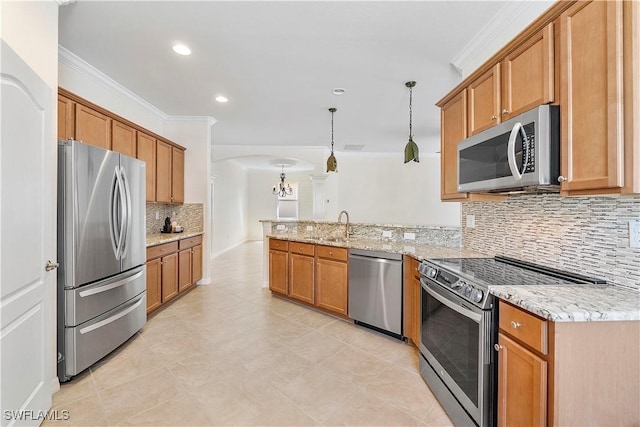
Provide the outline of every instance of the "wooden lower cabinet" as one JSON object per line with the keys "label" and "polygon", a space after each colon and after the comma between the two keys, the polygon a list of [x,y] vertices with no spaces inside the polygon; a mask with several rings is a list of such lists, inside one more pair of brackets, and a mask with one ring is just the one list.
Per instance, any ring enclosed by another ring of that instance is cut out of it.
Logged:
{"label": "wooden lower cabinet", "polygon": [[269,252],[269,289],[274,292],[284,295],[288,295],[288,252],[271,249]]}
{"label": "wooden lower cabinet", "polygon": [[151,312],[161,306],[162,302],[161,259],[157,258],[146,263],[146,273],[147,287],[146,291],[147,313]]}
{"label": "wooden lower cabinet", "polygon": [[314,266],[315,260],[313,256],[301,255],[302,254],[291,253],[289,256],[289,280],[288,295],[293,298],[297,299],[310,304],[314,304]]}
{"label": "wooden lower cabinet", "polygon": [[348,316],[348,262],[319,258],[316,263],[316,305],[321,308],[325,309],[344,316]]}
{"label": "wooden lower cabinet", "polygon": [[421,305],[421,293],[420,274],[418,270],[419,262],[411,256],[404,256],[403,265],[404,270],[403,275],[403,330],[404,336],[411,340],[417,346],[420,341],[420,327],[421,319],[420,315]]}
{"label": "wooden lower cabinet", "polygon": [[546,404],[547,400],[547,362],[542,358],[510,338],[503,333],[499,333],[498,342],[500,348],[498,360],[498,426],[545,426],[547,418]]}
{"label": "wooden lower cabinet", "polygon": [[152,312],[177,296],[191,289],[202,277],[202,236],[196,236],[147,248],[147,313]]}

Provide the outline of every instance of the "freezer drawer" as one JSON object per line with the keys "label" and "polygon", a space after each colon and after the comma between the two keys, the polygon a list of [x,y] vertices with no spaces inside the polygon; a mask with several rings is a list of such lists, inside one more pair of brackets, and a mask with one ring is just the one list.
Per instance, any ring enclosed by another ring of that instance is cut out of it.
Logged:
{"label": "freezer drawer", "polygon": [[104,313],[120,305],[146,290],[146,265],[136,268],[116,276],[74,289],[65,290],[65,326],[76,326]]}
{"label": "freezer drawer", "polygon": [[135,298],[116,308],[96,318],[75,327],[65,328],[65,367],[67,378],[76,375],[104,357],[115,349],[136,333],[146,322],[146,291]]}

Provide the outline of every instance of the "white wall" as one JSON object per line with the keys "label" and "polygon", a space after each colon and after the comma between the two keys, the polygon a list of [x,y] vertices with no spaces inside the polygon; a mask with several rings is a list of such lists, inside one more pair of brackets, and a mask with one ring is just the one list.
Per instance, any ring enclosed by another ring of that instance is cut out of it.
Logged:
{"label": "white wall", "polygon": [[[215,121],[207,117],[176,118],[171,116],[165,123],[165,137],[177,142],[186,148],[185,155],[184,181],[185,203],[203,203],[203,247],[208,248],[210,244],[210,223],[207,219],[209,218],[211,205],[208,184],[208,178],[211,174],[211,164],[209,160],[211,156],[211,128]],[[204,262],[203,267],[203,276],[202,283],[209,283],[211,276],[209,262]]]}
{"label": "white wall", "polygon": [[402,154],[374,154],[360,153],[356,155],[342,153],[339,158],[339,174],[329,176],[328,184],[337,198],[329,203],[331,208],[327,214],[329,220],[336,220],[338,212],[343,209],[349,211],[351,222],[378,223],[460,226],[460,203],[444,203],[440,201],[440,156],[421,155],[419,163],[411,162],[404,165]]}
{"label": "white wall", "polygon": [[164,122],[167,117],[162,111],[139,97],[100,71],[65,49],[60,47],[58,54],[59,86],[72,92],[124,118],[156,133],[164,136]]}
{"label": "white wall", "polygon": [[[0,3],[0,26],[2,39],[27,63],[50,88],[52,92],[50,109],[53,117],[57,117],[57,92],[58,80],[57,57],[58,31],[58,5],[55,1],[43,2],[4,2]],[[53,391],[57,391],[56,350],[56,297],[55,274],[50,274],[48,283],[49,295],[45,296],[45,302],[48,306],[48,313],[50,318],[49,343],[50,372],[52,375]],[[52,120],[52,124],[49,137],[51,141],[50,151],[51,155],[49,169],[51,173],[49,187],[45,190],[45,194],[56,195],[57,166],[55,154],[57,150],[57,120]],[[52,214],[48,224],[49,230],[56,230],[56,197],[51,197],[50,210]],[[52,239],[45,248],[45,256],[51,256],[55,260],[56,248],[56,236],[54,231]],[[12,200],[11,203],[20,203],[20,200]]]}
{"label": "white wall", "polygon": [[213,229],[211,230],[212,244],[212,256],[217,255],[246,241],[248,234],[248,175],[246,171],[232,161],[226,160],[213,163],[212,170],[214,185]]}

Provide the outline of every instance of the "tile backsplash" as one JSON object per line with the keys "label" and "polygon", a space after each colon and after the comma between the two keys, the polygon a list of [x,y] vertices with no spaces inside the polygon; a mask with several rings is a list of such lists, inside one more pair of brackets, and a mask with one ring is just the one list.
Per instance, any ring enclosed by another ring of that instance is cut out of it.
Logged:
{"label": "tile backsplash", "polygon": [[[191,204],[187,203],[180,205],[174,205],[154,203],[146,203],[146,222],[147,234],[159,233],[163,227],[166,217],[170,217],[172,221],[177,221],[178,225],[183,226],[186,232],[203,232],[203,204]],[[156,212],[160,218],[156,220]]]}
{"label": "tile backsplash", "polygon": [[[500,255],[509,256],[581,274],[604,278],[614,284],[640,290],[640,249],[629,247],[628,221],[640,219],[640,196],[604,197],[561,197],[557,195],[520,195],[503,202],[486,202],[462,203],[462,239],[464,248],[490,255]],[[466,215],[475,215],[475,228],[467,227]]]}

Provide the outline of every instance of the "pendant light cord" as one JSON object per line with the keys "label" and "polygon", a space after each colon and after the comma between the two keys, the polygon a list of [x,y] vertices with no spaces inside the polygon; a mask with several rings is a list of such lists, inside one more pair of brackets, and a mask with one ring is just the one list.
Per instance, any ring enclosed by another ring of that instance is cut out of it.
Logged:
{"label": "pendant light cord", "polygon": [[409,89],[410,93],[409,106],[409,128],[410,132],[409,135],[409,139],[412,139],[412,88],[410,85]]}
{"label": "pendant light cord", "polygon": [[332,155],[334,151],[334,112],[336,111],[331,111],[331,151]]}

